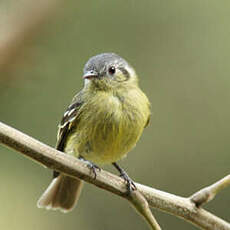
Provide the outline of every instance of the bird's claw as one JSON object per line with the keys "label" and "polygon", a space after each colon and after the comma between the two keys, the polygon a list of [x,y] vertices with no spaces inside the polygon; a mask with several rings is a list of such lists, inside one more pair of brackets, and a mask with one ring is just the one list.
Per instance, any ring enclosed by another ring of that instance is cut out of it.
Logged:
{"label": "bird's claw", "polygon": [[101,171],[101,168],[89,161],[88,160],[87,166],[94,175],[94,180],[95,180],[97,175],[96,170]]}
{"label": "bird's claw", "polygon": [[124,172],[120,174],[120,177],[124,179],[127,185],[127,189],[129,194],[133,191],[137,190],[137,188],[133,181],[128,175],[128,174]]}
{"label": "bird's claw", "polygon": [[86,160],[82,157],[79,158],[79,159],[87,163],[87,167],[90,169],[90,173],[91,171],[94,175],[94,180],[95,180],[97,175],[96,170],[101,171],[101,168],[95,164],[87,160]]}

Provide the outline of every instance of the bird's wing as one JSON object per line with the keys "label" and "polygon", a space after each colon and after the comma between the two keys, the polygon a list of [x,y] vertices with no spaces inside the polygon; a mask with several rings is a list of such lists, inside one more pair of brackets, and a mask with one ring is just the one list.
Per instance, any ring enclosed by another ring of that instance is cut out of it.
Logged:
{"label": "bird's wing", "polygon": [[[59,127],[57,137],[56,149],[60,151],[64,151],[65,144],[69,133],[70,133],[73,122],[76,125],[75,121],[78,116],[79,112],[80,109],[83,103],[82,97],[82,93],[80,92],[73,98],[72,102],[68,107],[65,112],[60,123],[58,127]],[[58,172],[54,171],[53,176],[54,178],[58,176],[59,174]]]}

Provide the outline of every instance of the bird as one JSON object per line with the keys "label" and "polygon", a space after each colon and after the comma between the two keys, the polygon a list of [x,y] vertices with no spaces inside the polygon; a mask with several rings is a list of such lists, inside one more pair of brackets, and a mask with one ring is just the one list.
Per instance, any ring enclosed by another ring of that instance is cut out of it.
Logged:
{"label": "bird", "polygon": [[[84,85],[82,90],[73,97],[72,101],[65,112],[58,127],[56,149],[65,153],[69,154],[86,162],[88,166],[96,176],[96,169],[100,169],[98,165],[111,164],[119,171],[120,175],[125,181],[129,192],[136,189],[135,184],[124,170],[116,162],[125,157],[130,150],[134,148],[144,129],[149,124],[150,116],[150,103],[146,95],[140,88],[138,82],[138,77],[134,69],[125,59],[114,53],[103,53],[92,57],[88,61],[85,65],[83,72]],[[82,180],[65,175],[60,172],[54,171],[52,181],[40,198],[37,203],[37,207],[67,212],[71,211],[75,206],[79,198],[83,184]]]}

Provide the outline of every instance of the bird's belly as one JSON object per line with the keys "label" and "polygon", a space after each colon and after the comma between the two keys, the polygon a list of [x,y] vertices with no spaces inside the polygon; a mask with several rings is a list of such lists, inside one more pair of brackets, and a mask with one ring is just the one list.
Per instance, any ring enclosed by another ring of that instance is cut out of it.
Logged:
{"label": "bird's belly", "polygon": [[[81,114],[79,121],[67,141],[65,152],[75,155],[77,157],[82,156],[86,159],[96,163],[112,163],[124,157],[135,145],[143,131],[147,118],[140,107],[129,108],[131,107],[122,105],[118,99],[113,97],[108,97],[103,100],[101,98],[97,98],[97,103],[93,103],[83,110],[86,112]],[[89,109],[91,112],[92,116],[89,116],[87,112]]]}
{"label": "bird's belly", "polygon": [[78,124],[77,128],[69,138],[68,143],[68,148],[64,151],[71,154],[77,156],[81,156],[88,160],[98,164],[102,164],[111,163],[117,161],[125,156],[135,145],[139,138],[142,133],[144,127],[143,122],[137,121],[137,119],[131,118],[125,114],[119,113],[119,111],[115,111],[109,114],[107,113],[105,117],[99,115],[102,119],[98,120],[94,119],[88,119],[87,123],[83,124],[84,123]]}
{"label": "bird's belly", "polygon": [[120,121],[111,120],[111,121],[99,123],[95,129],[88,135],[87,141],[80,146],[78,146],[78,153],[86,159],[96,163],[111,163],[116,161],[124,157],[135,145],[142,131],[141,131],[139,127],[136,127],[128,121],[124,121],[120,120]]}
{"label": "bird's belly", "polygon": [[92,161],[96,163],[111,163],[116,161],[124,157],[135,145],[139,136],[135,131],[136,130],[129,129],[131,130],[123,130],[123,132],[122,133],[116,132],[109,134],[108,135],[108,132],[106,137],[101,134],[104,132],[100,133],[99,131],[98,135],[91,139],[87,141],[88,142],[84,145],[82,151],[79,147],[79,153],[88,160]]}

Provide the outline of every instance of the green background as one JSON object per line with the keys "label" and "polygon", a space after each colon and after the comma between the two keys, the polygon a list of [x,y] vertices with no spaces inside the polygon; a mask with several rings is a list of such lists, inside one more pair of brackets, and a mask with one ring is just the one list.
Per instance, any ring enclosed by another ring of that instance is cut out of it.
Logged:
{"label": "green background", "polygon": [[[154,1],[147,0],[137,1],[131,0],[108,1],[104,0],[92,1],[72,1],[63,3],[57,14],[48,19],[34,38],[26,40],[18,62],[8,71],[0,71],[0,120],[52,146],[55,146],[57,126],[65,109],[71,100],[73,95],[82,88],[82,69],[89,57],[102,52],[116,52],[130,62],[139,74],[141,88],[147,93],[152,105],[152,115],[150,124],[135,148],[121,164],[135,181],[178,195],[187,196],[229,174],[230,158],[229,126],[230,120],[230,62],[230,1],[199,0],[187,1],[178,0]],[[89,230],[148,229],[146,223],[139,217],[126,201],[94,186],[86,184],[77,207],[74,211],[68,214],[43,210],[36,207],[37,200],[51,180],[51,171],[42,167],[12,150],[0,146],[0,229],[20,230],[79,229]],[[212,202],[205,206],[210,211],[226,220],[230,221],[230,192],[229,188],[220,193]],[[192,230],[197,228],[181,220],[157,210],[152,210],[163,230],[182,229]],[[18,10],[14,0],[1,5],[6,10]],[[104,166],[107,170],[115,172],[111,166]]]}

